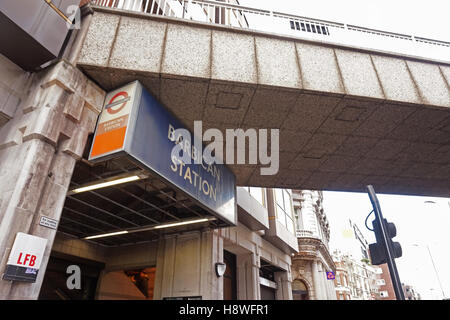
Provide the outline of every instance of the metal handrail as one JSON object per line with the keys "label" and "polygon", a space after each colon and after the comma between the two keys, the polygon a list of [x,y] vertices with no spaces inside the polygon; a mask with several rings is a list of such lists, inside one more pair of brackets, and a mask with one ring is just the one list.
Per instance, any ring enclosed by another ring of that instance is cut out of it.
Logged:
{"label": "metal handrail", "polygon": [[[322,41],[344,42],[359,46],[357,40],[362,41],[358,36],[371,36],[361,45],[374,49],[378,49],[372,40],[377,40],[377,37],[390,38],[396,40],[401,40],[405,44],[409,43],[413,45],[422,44],[450,48],[450,42],[381,30],[337,22],[305,17],[291,14],[255,8],[229,3],[210,0],[91,0],[95,6],[112,8],[131,11],[135,11],[152,15],[159,15],[210,23],[255,30],[256,31],[274,31],[266,28],[273,26],[278,27],[277,33],[287,33],[291,36],[303,38],[310,37]],[[388,51],[408,51],[402,53],[418,52],[414,46],[405,48],[400,42],[398,49],[388,45]],[[272,19],[272,23],[265,21],[259,25],[253,21],[251,27],[247,20],[257,18]],[[427,55],[426,48],[422,48],[422,55]],[[444,60],[448,52],[443,52]]]}

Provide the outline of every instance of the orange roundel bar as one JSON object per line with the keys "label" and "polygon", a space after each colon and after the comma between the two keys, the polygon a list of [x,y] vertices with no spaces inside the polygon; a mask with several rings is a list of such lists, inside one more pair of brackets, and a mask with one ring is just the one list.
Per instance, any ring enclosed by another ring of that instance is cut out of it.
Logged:
{"label": "orange roundel bar", "polygon": [[123,127],[113,130],[104,133],[96,136],[93,145],[91,153],[91,157],[93,157],[111,152],[122,148],[124,142],[127,126],[123,126]]}

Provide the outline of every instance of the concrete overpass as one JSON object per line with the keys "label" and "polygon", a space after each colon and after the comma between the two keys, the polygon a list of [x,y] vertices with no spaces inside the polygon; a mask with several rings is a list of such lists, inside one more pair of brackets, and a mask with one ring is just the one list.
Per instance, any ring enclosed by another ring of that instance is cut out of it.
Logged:
{"label": "concrete overpass", "polygon": [[193,120],[202,120],[204,128],[280,128],[280,171],[275,176],[261,176],[256,165],[235,165],[231,167],[237,178],[237,185],[349,191],[365,191],[366,184],[372,184],[377,192],[385,193],[450,196],[450,63],[435,61],[390,53],[302,39],[218,25],[93,6],[94,11],[89,23],[85,23],[74,46],[80,46],[76,64],[106,91],[136,79],[140,80],[159,100],[189,127],[193,128]]}

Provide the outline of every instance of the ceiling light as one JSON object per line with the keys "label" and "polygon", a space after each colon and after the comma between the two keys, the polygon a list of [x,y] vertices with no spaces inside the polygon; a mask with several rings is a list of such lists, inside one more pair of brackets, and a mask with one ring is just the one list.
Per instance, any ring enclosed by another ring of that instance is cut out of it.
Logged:
{"label": "ceiling light", "polygon": [[107,237],[112,236],[124,234],[126,234],[129,232],[126,230],[122,230],[124,231],[121,231],[109,233],[97,235],[85,237],[84,239],[87,240],[91,239]]}
{"label": "ceiling light", "polygon": [[133,176],[126,177],[104,182],[94,184],[82,187],[77,188],[70,191],[69,191],[68,195],[70,195],[84,192],[116,185],[125,183],[138,180],[142,178],[141,177],[137,175],[133,175]]}
{"label": "ceiling light", "polygon": [[158,229],[173,227],[184,225],[192,224],[216,220],[216,218],[214,217],[207,217],[209,218],[204,218],[192,220],[188,220],[172,223],[158,225],[149,227],[145,227],[133,229],[131,229],[115,232],[109,233],[90,236],[83,238],[83,239],[87,240],[106,237],[124,234],[140,232],[148,231]]}
{"label": "ceiling light", "polygon": [[172,227],[184,225],[197,223],[209,221],[211,219],[206,218],[202,218],[202,219],[191,220],[179,222],[167,224],[158,225],[154,227],[154,229],[158,229]]}

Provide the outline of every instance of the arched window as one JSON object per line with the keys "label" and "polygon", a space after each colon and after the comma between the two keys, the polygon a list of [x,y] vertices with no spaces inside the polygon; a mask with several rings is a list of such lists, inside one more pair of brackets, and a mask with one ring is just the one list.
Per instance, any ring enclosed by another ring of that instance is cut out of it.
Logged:
{"label": "arched window", "polygon": [[309,300],[309,295],[306,283],[304,281],[300,280],[297,279],[292,282],[292,286],[293,300]]}

